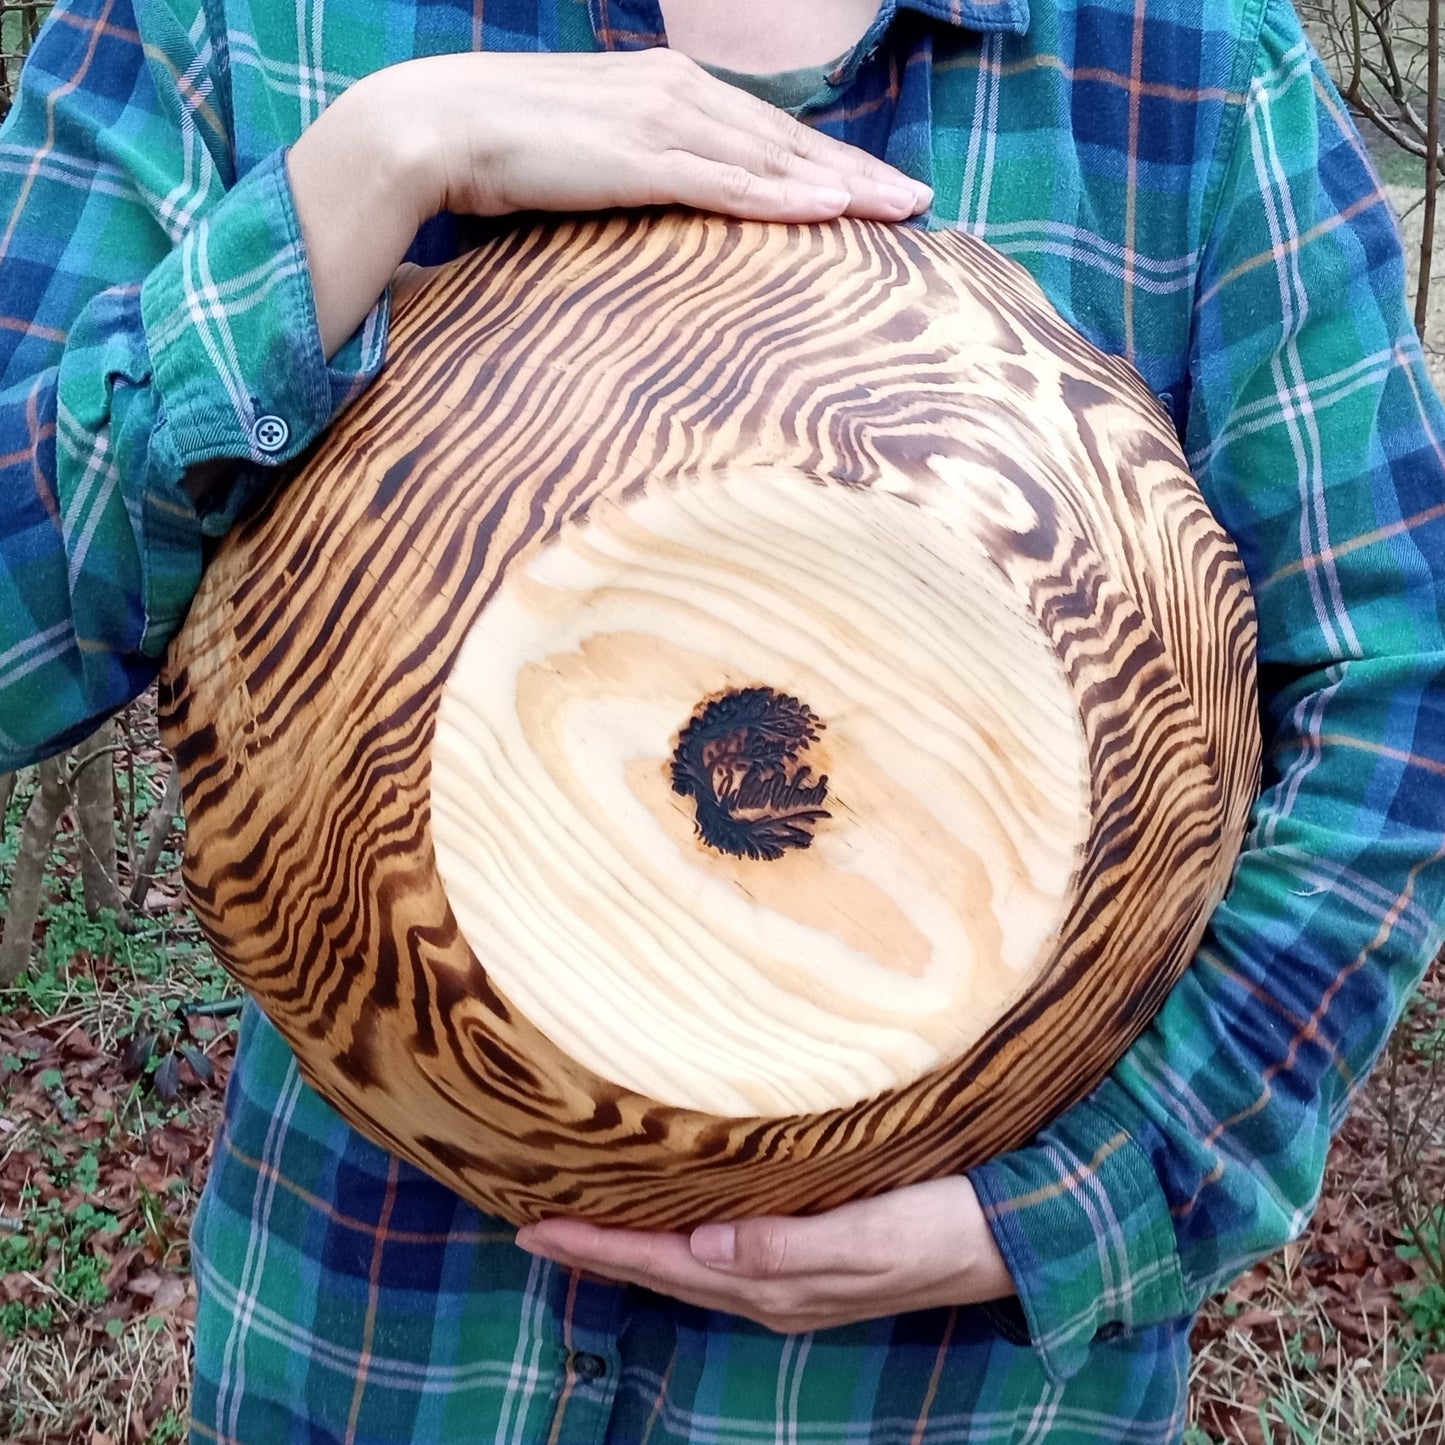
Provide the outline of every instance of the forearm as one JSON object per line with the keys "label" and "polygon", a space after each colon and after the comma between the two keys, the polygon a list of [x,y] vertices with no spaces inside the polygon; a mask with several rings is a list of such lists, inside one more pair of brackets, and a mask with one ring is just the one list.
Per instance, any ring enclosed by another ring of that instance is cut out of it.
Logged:
{"label": "forearm", "polygon": [[308,259],[317,321],[325,355],[331,358],[364,320],[395,273],[423,221],[440,209],[440,188],[435,176],[434,147],[420,120],[421,105],[414,64],[391,67],[361,81],[329,107],[290,148],[286,165]]}

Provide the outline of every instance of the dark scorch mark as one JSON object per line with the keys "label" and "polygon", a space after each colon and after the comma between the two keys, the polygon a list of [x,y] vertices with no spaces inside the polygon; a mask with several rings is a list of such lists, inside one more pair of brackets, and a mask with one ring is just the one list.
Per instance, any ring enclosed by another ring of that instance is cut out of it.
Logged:
{"label": "dark scorch mark", "polygon": [[775,861],[788,849],[809,847],[814,826],[831,815],[822,805],[827,799],[827,776],[813,777],[811,767],[799,758],[824,728],[822,722],[803,702],[764,686],[731,691],[700,706],[679,737],[670,770],[674,792],[695,800],[697,833],[706,844],[735,857]]}

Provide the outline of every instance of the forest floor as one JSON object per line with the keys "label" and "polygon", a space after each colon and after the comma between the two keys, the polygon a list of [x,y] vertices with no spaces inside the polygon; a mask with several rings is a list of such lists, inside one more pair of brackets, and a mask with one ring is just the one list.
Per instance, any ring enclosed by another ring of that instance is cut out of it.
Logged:
{"label": "forest floor", "polygon": [[[204,1178],[234,1047],[234,1018],[186,1012],[221,1005],[237,991],[213,958],[183,898],[176,847],[166,851],[130,933],[119,931],[112,914],[88,921],[80,895],[75,818],[65,816],[53,851],[35,965],[22,985],[0,993],[0,1442],[76,1445],[166,1445],[187,1435],[190,1342],[195,1303],[187,1233]],[[126,715],[133,741],[119,782],[124,814],[142,820],[160,799],[168,766],[155,739],[153,711],[140,703]],[[22,815],[32,788],[21,782],[0,838],[0,898],[8,887]],[[128,888],[127,828],[120,828],[120,871]]]}

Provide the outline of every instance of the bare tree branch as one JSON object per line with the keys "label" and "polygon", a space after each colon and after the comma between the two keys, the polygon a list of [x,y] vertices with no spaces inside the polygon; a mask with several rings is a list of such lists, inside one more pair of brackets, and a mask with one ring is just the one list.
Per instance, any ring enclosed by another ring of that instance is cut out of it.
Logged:
{"label": "bare tree branch", "polygon": [[174,830],[181,803],[181,784],[179,770],[173,766],[162,799],[152,811],[147,821],[147,844],[144,857],[134,876],[127,901],[132,909],[140,909],[165,847]]}
{"label": "bare tree branch", "polygon": [[1427,23],[1428,74],[1426,92],[1427,111],[1425,201],[1414,317],[1416,330],[1422,341],[1425,337],[1430,291],[1437,198],[1440,175],[1441,46],[1440,21],[1441,0],[1428,0]]}
{"label": "bare tree branch", "polygon": [[108,719],[77,751],[80,755],[69,780],[74,795],[79,826],[77,832],[84,899],[87,915],[94,920],[104,908],[126,915],[125,899],[118,884],[115,835],[114,724]]}
{"label": "bare tree branch", "polygon": [[[1439,38],[1430,31],[1428,11],[1424,27],[1414,23],[1390,0],[1320,0],[1299,7],[1310,16],[1323,49],[1327,51],[1343,97],[1357,115],[1404,151],[1425,161],[1430,150],[1428,143],[1430,96],[1440,94],[1422,74],[1439,56]],[[1445,155],[1435,150],[1436,174],[1445,172]]]}

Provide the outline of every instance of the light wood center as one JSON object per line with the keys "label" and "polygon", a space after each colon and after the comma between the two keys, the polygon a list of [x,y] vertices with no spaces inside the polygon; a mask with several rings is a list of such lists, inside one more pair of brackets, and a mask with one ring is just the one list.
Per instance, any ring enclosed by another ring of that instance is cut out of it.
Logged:
{"label": "light wood center", "polygon": [[[727,1116],[789,1114],[843,1106],[911,1081],[964,1051],[1029,987],[1067,910],[1090,815],[1084,736],[1061,666],[1038,624],[978,543],[897,496],[820,485],[792,471],[755,468],[697,478],[623,503],[605,501],[509,572],[468,634],[441,697],[432,760],[433,837],[439,871],[463,934],[497,986],[549,1039],[601,1077],[664,1103]],[[700,837],[697,800],[677,792],[673,764],[684,728],[712,699],[759,687],[804,704],[820,724],[790,772],[738,794],[753,822],[788,815],[787,777],[826,782],[826,797],[793,829],[805,839],[772,857],[735,857]]]}

